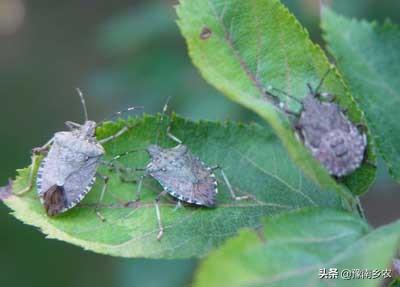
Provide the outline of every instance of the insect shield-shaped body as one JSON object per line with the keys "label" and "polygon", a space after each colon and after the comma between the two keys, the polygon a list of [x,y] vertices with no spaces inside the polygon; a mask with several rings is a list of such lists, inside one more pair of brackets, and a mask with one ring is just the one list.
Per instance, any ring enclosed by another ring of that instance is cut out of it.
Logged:
{"label": "insect shield-shaped body", "polygon": [[[329,172],[333,176],[340,177],[348,175],[354,171],[362,164],[367,144],[367,140],[366,135],[358,130],[357,126],[352,123],[338,105],[333,102],[334,96],[327,93],[319,93],[318,91],[331,69],[330,69],[324,76],[315,91],[308,83],[309,94],[301,100],[282,92],[287,96],[297,101],[301,104],[301,109],[300,114],[289,110],[284,104],[279,103],[279,107],[288,114],[296,117],[294,125],[297,134],[314,156]],[[278,97],[268,94],[276,99]],[[273,89],[280,92],[279,89]]]}
{"label": "insect shield-shaped body", "polygon": [[146,168],[146,172],[152,177],[160,183],[164,190],[172,196],[183,202],[203,206],[211,207],[215,205],[215,197],[217,193],[217,181],[213,172],[213,168],[209,167],[190,152],[187,146],[180,144],[172,148],[162,148],[156,145],[151,145],[147,148],[151,161]]}
{"label": "insect shield-shaped body", "polygon": [[[146,150],[150,157],[150,161],[144,169],[135,169],[144,171],[144,174],[140,177],[137,188],[138,201],[144,177],[149,176],[155,179],[161,186],[164,190],[156,197],[155,204],[156,212],[159,229],[157,239],[160,240],[163,235],[163,228],[159,203],[161,196],[168,194],[177,199],[179,206],[181,202],[199,206],[212,207],[216,205],[217,181],[214,170],[219,169],[232,198],[236,200],[250,199],[250,196],[236,196],[234,191],[222,168],[218,166],[211,167],[207,165],[191,152],[187,146],[183,144],[178,138],[170,133],[170,125],[167,130],[167,136],[178,144],[174,147],[170,148],[163,148],[155,144],[147,146]],[[132,152],[141,151],[136,149],[121,154],[114,157],[110,163],[111,166],[119,171],[127,172],[128,169],[114,164],[112,162]],[[165,106],[163,112],[164,113],[167,107]]]}
{"label": "insect shield-shaped body", "polygon": [[41,201],[48,215],[53,216],[66,211],[78,204],[90,190],[95,182],[97,169],[105,152],[103,148],[97,141],[95,137],[95,133],[96,123],[92,121],[86,121],[82,126],[78,126],[71,131],[58,132],[54,135],[53,142],[47,155],[42,161],[38,171],[37,180],[37,191]]}
{"label": "insect shield-shaped body", "polygon": [[[84,99],[82,93],[78,90],[84,110],[85,116],[85,121],[83,125],[72,122],[65,122],[70,129],[70,131],[57,132],[50,141],[41,147],[33,149],[33,154],[28,186],[15,194],[21,195],[31,189],[33,181],[33,171],[38,158],[37,154],[42,153],[46,154],[40,165],[37,176],[36,184],[39,197],[48,215],[53,216],[64,212],[72,208],[80,202],[91,189],[96,179],[96,175],[102,177],[104,181],[103,187],[99,202],[100,202],[106,190],[108,178],[100,175],[97,171],[105,152],[102,144],[112,140],[118,137],[128,130],[126,126],[119,131],[114,135],[98,141],[95,136],[97,124],[93,121],[88,121],[87,111]],[[118,115],[123,112],[136,109],[132,107],[115,114]],[[97,215],[104,220],[104,219],[96,208]]]}
{"label": "insect shield-shaped body", "polygon": [[331,175],[339,177],[348,175],[358,168],[362,164],[367,144],[367,139],[365,134],[361,133],[355,125],[351,123],[340,108],[336,103],[320,101],[321,94],[312,93],[312,89],[310,94],[304,98],[302,102],[303,106],[300,116],[295,126],[299,133],[305,144],[310,150],[315,158],[319,160],[327,169]]}

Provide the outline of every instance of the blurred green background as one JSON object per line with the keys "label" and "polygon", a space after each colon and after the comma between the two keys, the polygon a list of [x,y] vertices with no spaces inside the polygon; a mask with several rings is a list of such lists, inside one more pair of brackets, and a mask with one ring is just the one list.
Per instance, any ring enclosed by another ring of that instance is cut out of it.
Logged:
{"label": "blurred green background", "polygon": [[[0,184],[6,184],[7,178],[15,176],[15,169],[29,164],[31,148],[42,144],[48,140],[54,132],[63,129],[65,120],[83,121],[83,116],[79,100],[73,88],[80,87],[85,93],[91,119],[100,120],[129,105],[144,105],[147,113],[160,111],[167,97],[172,96],[171,108],[180,114],[193,119],[256,121],[262,123],[256,116],[229,101],[205,83],[188,58],[184,42],[174,21],[175,15],[171,5],[178,1],[100,1],[0,0],[0,159]],[[165,261],[138,259],[119,259],[86,252],[77,247],[53,240],[46,240],[40,232],[19,222],[10,215],[8,209],[0,203],[0,286],[147,286],[190,286],[197,260],[181,260]],[[382,164],[379,176],[371,192],[362,198],[370,222],[375,226],[383,224],[400,217],[400,211],[397,204],[400,200],[400,189],[391,181]],[[335,0],[333,4],[336,10],[348,16],[377,20],[391,19],[398,24],[400,20],[400,2],[396,0]],[[309,31],[313,40],[322,43],[319,25],[319,0],[287,0],[283,1]]]}

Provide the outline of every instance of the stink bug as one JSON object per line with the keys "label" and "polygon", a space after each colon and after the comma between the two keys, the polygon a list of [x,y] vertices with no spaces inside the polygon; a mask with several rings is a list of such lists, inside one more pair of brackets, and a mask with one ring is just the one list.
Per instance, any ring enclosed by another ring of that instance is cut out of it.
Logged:
{"label": "stink bug", "polygon": [[[77,89],[83,108],[85,117],[85,121],[83,125],[72,122],[66,122],[67,127],[69,127],[70,131],[57,132],[44,146],[33,149],[33,156],[28,186],[16,194],[20,195],[30,190],[33,183],[33,170],[36,165],[37,155],[43,153],[47,154],[41,162],[37,175],[36,186],[39,197],[48,215],[53,216],[64,212],[76,206],[85,196],[91,189],[97,176],[103,177],[104,183],[100,199],[100,201],[106,191],[108,178],[97,173],[97,169],[105,152],[102,144],[117,138],[128,130],[127,125],[114,135],[98,141],[95,136],[95,132],[97,124],[93,121],[88,120],[87,110],[84,98],[80,90]],[[98,216],[103,219],[99,212],[96,210]],[[133,107],[126,110],[133,110]]]}
{"label": "stink bug", "polygon": [[[362,163],[366,149],[367,143],[367,138],[365,134],[358,129],[358,126],[353,124],[347,117],[344,111],[334,101],[335,97],[328,93],[320,93],[319,90],[332,68],[326,72],[315,90],[308,83],[309,94],[301,100],[294,97],[283,92],[283,93],[301,104],[301,109],[299,113],[289,110],[286,105],[279,103],[279,108],[284,110],[289,115],[295,116],[294,128],[298,136],[304,143],[306,147],[310,150],[312,154],[329,172],[333,176],[340,177],[348,175],[357,169]],[[282,92],[276,88],[276,91]]]}
{"label": "stink bug", "polygon": [[[178,144],[174,147],[170,148],[163,148],[156,144],[149,145],[145,150],[150,155],[150,161],[145,168],[140,169],[136,168],[135,170],[145,172],[138,181],[137,200],[139,200],[139,196],[141,191],[144,178],[148,176],[156,180],[164,190],[156,197],[155,203],[159,232],[156,239],[160,240],[163,235],[163,227],[161,219],[159,204],[161,196],[168,194],[177,199],[179,207],[182,202],[197,206],[212,207],[216,205],[216,196],[218,183],[214,171],[219,169],[223,179],[233,199],[238,200],[249,199],[251,196],[236,196],[236,195],[223,169],[218,166],[209,166],[192,153],[186,145],[179,139],[170,132],[170,126],[168,126],[166,135]],[[112,163],[114,161],[130,153],[140,151],[135,149],[116,156],[110,161],[112,167],[118,169],[125,169]],[[167,108],[166,104],[162,112],[164,114]],[[164,115],[161,115],[162,120]]]}

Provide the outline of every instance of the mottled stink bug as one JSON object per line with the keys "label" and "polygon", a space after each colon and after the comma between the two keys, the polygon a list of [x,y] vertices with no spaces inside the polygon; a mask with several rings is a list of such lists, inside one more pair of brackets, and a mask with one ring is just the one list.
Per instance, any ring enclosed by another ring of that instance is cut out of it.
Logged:
{"label": "mottled stink bug", "polygon": [[[85,121],[83,125],[68,121],[67,120],[66,124],[70,131],[57,132],[44,146],[33,149],[33,156],[28,186],[16,194],[20,195],[30,190],[33,183],[33,170],[36,165],[38,154],[46,154],[39,167],[36,183],[38,195],[48,215],[53,216],[64,212],[76,206],[85,196],[91,189],[96,179],[96,175],[101,177],[104,181],[100,201],[106,191],[108,178],[97,173],[97,169],[105,152],[102,144],[112,140],[118,137],[128,130],[127,125],[115,134],[99,141],[95,138],[95,132],[97,124],[93,121],[88,120],[87,110],[84,98],[79,89],[77,90],[81,100],[85,116]],[[97,214],[103,219],[99,212],[96,210]],[[125,111],[136,109],[132,107]]]}
{"label": "mottled stink bug", "polygon": [[[285,104],[279,103],[279,107],[289,114],[295,116],[294,126],[296,133],[313,155],[317,159],[322,163],[332,176],[340,177],[348,175],[354,171],[362,164],[367,144],[367,138],[365,134],[359,130],[359,126],[353,124],[347,117],[339,105],[333,102],[335,97],[328,93],[320,93],[319,91],[325,79],[333,67],[330,68],[325,74],[315,90],[308,83],[309,94],[301,100],[282,92],[287,96],[301,104],[301,109],[299,113],[289,110]],[[275,90],[281,92],[280,90],[274,89]]]}
{"label": "mottled stink bug", "polygon": [[[186,145],[179,139],[170,132],[170,126],[169,124],[166,135],[178,144],[174,147],[170,148],[163,148],[156,144],[150,145],[145,149],[150,157],[150,161],[145,168],[135,170],[144,172],[138,182],[138,200],[142,187],[143,179],[147,176],[153,177],[162,187],[163,191],[156,197],[155,204],[157,217],[159,228],[157,239],[160,240],[163,234],[163,227],[160,214],[159,201],[162,196],[168,194],[178,200],[178,206],[183,202],[193,205],[209,207],[215,206],[218,183],[214,171],[219,169],[226,185],[230,192],[231,196],[234,200],[241,200],[250,198],[250,196],[236,196],[234,191],[225,173],[221,167],[217,166],[209,166],[192,153]],[[120,154],[113,158],[112,162],[130,153],[140,151],[137,149]],[[167,108],[166,104],[163,111],[163,115]],[[117,169],[122,167],[113,166]]]}

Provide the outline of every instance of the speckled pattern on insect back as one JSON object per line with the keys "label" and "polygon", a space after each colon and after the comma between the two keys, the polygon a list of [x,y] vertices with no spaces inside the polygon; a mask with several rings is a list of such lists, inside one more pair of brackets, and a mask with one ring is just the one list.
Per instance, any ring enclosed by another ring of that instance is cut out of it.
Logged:
{"label": "speckled pattern on insect back", "polygon": [[173,148],[162,148],[156,145],[152,145],[147,148],[151,161],[146,168],[149,174],[161,184],[165,191],[182,201],[193,204],[207,206],[214,206],[216,202],[217,186],[217,182],[212,169],[205,164],[188,150],[187,146],[181,144]]}
{"label": "speckled pattern on insect back", "polygon": [[311,151],[314,157],[317,159],[328,169],[329,173],[338,177],[348,175],[360,166],[364,158],[367,141],[366,135],[360,132],[354,124],[350,122],[337,104],[329,102],[323,102],[318,99],[317,95],[311,94],[304,98],[302,102],[303,108],[299,118],[296,124],[296,128],[305,144]]}
{"label": "speckled pattern on insect back", "polygon": [[59,132],[55,134],[53,143],[47,155],[42,161],[38,172],[37,181],[37,192],[49,215],[54,215],[70,209],[80,202],[90,190],[94,183],[96,171],[100,163],[101,158],[104,153],[104,149],[96,140],[94,136],[96,123],[88,120],[81,128],[68,132]]}

